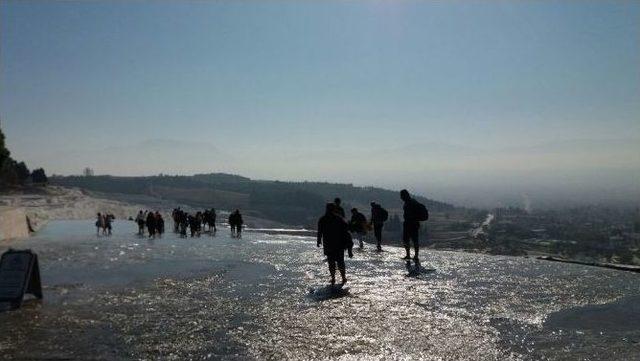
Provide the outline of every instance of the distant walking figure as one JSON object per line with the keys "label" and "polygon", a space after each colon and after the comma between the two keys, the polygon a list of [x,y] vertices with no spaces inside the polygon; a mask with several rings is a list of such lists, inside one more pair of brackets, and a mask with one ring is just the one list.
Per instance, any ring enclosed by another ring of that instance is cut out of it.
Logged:
{"label": "distant walking figure", "polygon": [[374,202],[371,202],[371,224],[374,230],[374,234],[377,242],[377,251],[383,251],[381,246],[382,242],[382,231],[384,224],[388,219],[388,212],[380,205]]}
{"label": "distant walking figure", "polygon": [[413,242],[415,252],[413,259],[417,261],[419,258],[419,238],[420,222],[428,220],[428,211],[424,205],[412,198],[407,190],[403,189],[400,193],[400,196],[404,203],[403,210],[404,214],[403,231],[403,241],[406,252],[404,259],[411,259],[410,254],[410,243]]}
{"label": "distant walking figure", "polygon": [[187,235],[187,228],[189,224],[189,218],[186,212],[180,210],[178,214],[180,230],[180,236],[186,239]]}
{"label": "distant walking figure", "polygon": [[197,223],[198,221],[196,217],[191,215],[187,215],[190,230],[190,234],[192,238],[197,234],[198,230],[199,227]]}
{"label": "distant walking figure", "polygon": [[198,237],[200,237],[202,229],[203,217],[202,212],[198,211],[199,212],[196,212],[194,223],[196,227],[196,233]]}
{"label": "distant walking figure", "polygon": [[104,217],[104,226],[108,236],[112,235],[112,223],[115,218],[116,217],[112,214],[105,214]]}
{"label": "distant walking figure", "polygon": [[101,235],[100,234],[100,230],[105,228],[105,220],[101,213],[97,213],[97,219],[95,224],[97,229],[97,236]]}
{"label": "distant walking figure", "polygon": [[216,212],[214,208],[211,208],[209,212],[209,221],[208,219],[209,224],[209,228],[210,232],[213,226],[213,233],[217,232],[216,222],[217,218]]}
{"label": "distant walking figure", "polygon": [[362,249],[364,245],[363,244],[363,239],[367,232],[367,221],[365,216],[356,209],[358,208],[353,208],[351,211],[352,216],[349,225],[349,230],[357,234],[359,243],[359,248]]}
{"label": "distant walking figure", "polygon": [[156,236],[157,224],[155,214],[152,212],[148,212],[147,218],[146,219],[146,223],[149,235],[149,239]]}
{"label": "distant walking figure", "polygon": [[338,215],[344,219],[346,219],[346,215],[344,210],[341,206],[341,199],[339,198],[335,198],[334,201],[334,212]]}
{"label": "distant walking figure", "polygon": [[174,208],[171,215],[174,222],[174,233],[179,233],[180,219],[180,215],[181,211],[180,208]]}
{"label": "distant walking figure", "polygon": [[345,250],[348,250],[349,258],[353,257],[352,249],[353,243],[349,232],[347,223],[336,212],[334,203],[327,203],[325,214],[319,219],[317,231],[317,247],[323,246],[323,250],[327,258],[331,279],[331,285],[335,285],[335,279],[336,265],[341,275],[343,285],[347,282],[344,255]]}
{"label": "distant walking figure", "polygon": [[135,220],[138,225],[139,230],[137,234],[141,236],[144,235],[145,219],[145,218],[144,214],[142,210],[140,210]]}
{"label": "distant walking figure", "polygon": [[156,210],[155,216],[156,228],[156,232],[158,236],[161,236],[164,232],[165,223],[163,218],[161,214],[157,211]]}
{"label": "distant walking figure", "polygon": [[231,228],[232,237],[233,236],[240,238],[241,236],[243,221],[242,216],[237,208],[233,213],[231,213],[228,220]]}

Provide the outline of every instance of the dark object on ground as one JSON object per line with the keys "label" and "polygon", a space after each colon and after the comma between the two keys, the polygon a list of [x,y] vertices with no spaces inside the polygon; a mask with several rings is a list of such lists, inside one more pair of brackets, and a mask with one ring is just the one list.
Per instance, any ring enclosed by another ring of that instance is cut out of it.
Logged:
{"label": "dark object on ground", "polygon": [[0,303],[8,303],[12,309],[19,308],[21,305],[25,294],[31,294],[40,300],[43,297],[41,285],[39,267],[37,255],[30,250],[14,250],[10,249],[3,254],[0,260]]}

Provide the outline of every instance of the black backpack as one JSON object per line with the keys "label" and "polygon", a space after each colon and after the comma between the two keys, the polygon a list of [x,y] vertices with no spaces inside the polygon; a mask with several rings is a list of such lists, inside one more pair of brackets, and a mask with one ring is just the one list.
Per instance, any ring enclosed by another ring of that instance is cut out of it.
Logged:
{"label": "black backpack", "polygon": [[428,210],[425,205],[422,204],[416,201],[416,213],[417,221],[427,221],[429,218],[429,214]]}
{"label": "black backpack", "polygon": [[383,222],[386,222],[388,220],[389,216],[389,214],[387,210],[381,207],[380,206],[380,211],[381,217]]}

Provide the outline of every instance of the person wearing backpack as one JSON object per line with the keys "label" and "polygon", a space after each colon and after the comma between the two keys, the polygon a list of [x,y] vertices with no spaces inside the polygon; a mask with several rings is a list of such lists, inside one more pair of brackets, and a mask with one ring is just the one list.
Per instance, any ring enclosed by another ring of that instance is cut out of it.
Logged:
{"label": "person wearing backpack", "polygon": [[382,231],[384,224],[388,219],[388,212],[380,205],[374,202],[371,202],[371,224],[374,230],[374,234],[377,241],[377,251],[380,252],[382,251],[381,245],[382,241]]}
{"label": "person wearing backpack", "polygon": [[428,220],[428,211],[424,205],[412,198],[407,190],[403,189],[400,193],[400,197],[404,203],[403,210],[404,214],[403,231],[403,241],[406,252],[404,259],[410,260],[410,243],[413,242],[415,252],[414,257],[415,262],[419,260],[419,236],[420,222]]}

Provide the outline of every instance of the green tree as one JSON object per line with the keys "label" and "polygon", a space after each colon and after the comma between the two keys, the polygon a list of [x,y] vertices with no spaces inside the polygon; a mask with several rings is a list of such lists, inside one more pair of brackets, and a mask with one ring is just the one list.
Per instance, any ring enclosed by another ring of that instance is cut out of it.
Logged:
{"label": "green tree", "polygon": [[0,185],[13,185],[18,183],[18,176],[16,170],[16,164],[17,164],[14,160],[10,158],[5,158],[0,167]]}
{"label": "green tree", "polygon": [[4,170],[7,165],[7,161],[10,160],[10,153],[8,149],[6,148],[5,143],[5,137],[1,129],[0,130],[0,175],[4,173]]}
{"label": "green tree", "polygon": [[47,183],[48,179],[45,172],[43,168],[37,168],[39,169],[35,169],[32,173],[32,180],[35,184],[36,183],[42,184]]}
{"label": "green tree", "polygon": [[15,164],[15,171],[17,178],[17,182],[20,184],[24,184],[30,174],[29,170],[24,162],[20,162]]}

